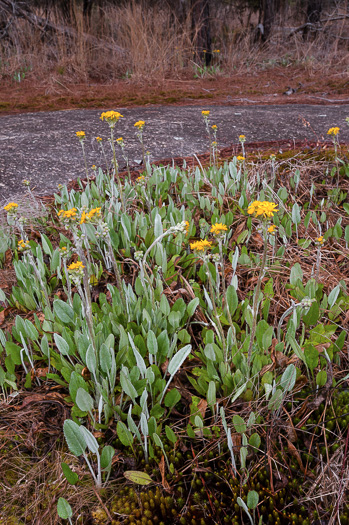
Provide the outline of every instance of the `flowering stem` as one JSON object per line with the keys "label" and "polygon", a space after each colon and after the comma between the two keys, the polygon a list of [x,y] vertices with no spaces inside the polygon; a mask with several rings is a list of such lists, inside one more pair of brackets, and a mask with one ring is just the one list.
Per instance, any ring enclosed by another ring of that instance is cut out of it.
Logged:
{"label": "flowering stem", "polygon": [[88,183],[89,181],[89,174],[87,164],[87,160],[84,145],[83,140],[80,140],[82,148],[84,161],[85,165],[85,169],[87,178]]}
{"label": "flowering stem", "polygon": [[257,283],[256,289],[254,294],[253,309],[252,326],[251,330],[249,346],[248,351],[248,360],[247,358],[248,366],[248,375],[250,375],[250,369],[252,354],[253,345],[256,329],[258,312],[259,298],[262,280],[264,276],[266,263],[267,259],[267,248],[268,244],[267,229],[266,224],[263,224],[264,230],[264,245],[263,252],[262,261]]}
{"label": "flowering stem", "polygon": [[63,263],[64,271],[66,279],[68,296],[69,302],[71,307],[73,304],[72,300],[71,285],[68,272],[66,260],[67,259],[63,258]]}
{"label": "flowering stem", "polygon": [[209,288],[210,294],[212,301],[213,309],[214,313],[221,336],[223,349],[224,361],[227,362],[227,351],[225,338],[223,328],[220,321],[219,315],[217,310],[215,298],[214,291],[212,283],[211,274],[209,270],[208,263],[207,259],[206,261],[205,259],[205,264],[206,274],[208,278]]}
{"label": "flowering stem", "polygon": [[114,128],[110,126],[111,136],[111,145],[113,154],[114,172],[115,176],[117,180],[120,197],[121,202],[122,212],[125,213],[125,207],[122,186],[118,173],[116,154],[115,146],[114,141]]}
{"label": "flowering stem", "polygon": [[106,238],[106,244],[107,242],[109,256],[111,260],[113,267],[114,272],[116,279],[118,290],[119,290],[122,302],[125,312],[127,311],[126,305],[126,301],[122,285],[122,282],[120,274],[113,250],[111,240],[109,232]]}
{"label": "flowering stem", "polygon": [[318,281],[319,277],[320,266],[321,262],[321,245],[319,245],[317,251],[316,265],[315,280]]}
{"label": "flowering stem", "polygon": [[227,310],[228,320],[231,327],[233,327],[233,323],[232,319],[227,300],[226,291],[225,275],[224,268],[224,260],[222,243],[222,239],[220,238],[219,237],[218,241],[220,257],[220,262],[222,274],[222,285],[223,295],[225,303],[227,306]]}
{"label": "flowering stem", "polygon": [[89,281],[87,265],[88,265],[80,240],[74,232],[73,234],[75,243],[79,257],[84,266],[83,271],[84,294],[85,300],[86,318],[90,337],[93,348],[96,354],[95,333],[94,335],[92,312],[92,300]]}

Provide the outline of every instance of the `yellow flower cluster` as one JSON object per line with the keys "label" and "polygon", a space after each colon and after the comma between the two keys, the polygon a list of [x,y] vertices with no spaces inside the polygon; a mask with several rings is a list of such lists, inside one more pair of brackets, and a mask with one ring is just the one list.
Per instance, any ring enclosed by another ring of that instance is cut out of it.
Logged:
{"label": "yellow flower cluster", "polygon": [[185,221],[186,236],[187,234],[188,236],[189,230],[189,225],[190,227],[189,222],[190,221]]}
{"label": "yellow flower cluster", "polygon": [[102,112],[100,119],[103,121],[104,119],[108,122],[115,123],[121,118],[123,118],[123,114],[122,116],[119,112],[113,111]]}
{"label": "yellow flower cluster", "polygon": [[81,261],[77,261],[76,263],[72,263],[68,268],[69,271],[74,271],[79,270],[85,268]]}
{"label": "yellow flower cluster", "polygon": [[6,211],[11,212],[18,208],[18,204],[13,202],[11,202],[5,206],[4,209]]}
{"label": "yellow flower cluster", "polygon": [[339,133],[340,129],[339,127],[333,127],[329,129],[327,133],[328,135],[335,136]]}
{"label": "yellow flower cluster", "polygon": [[102,142],[103,139],[102,138],[98,136],[99,137],[96,137],[97,142]]}
{"label": "yellow flower cluster", "polygon": [[248,214],[255,214],[257,218],[258,217],[261,216],[265,218],[270,218],[274,216],[274,213],[278,211],[277,206],[275,203],[266,201],[254,201],[249,205],[248,210]]}
{"label": "yellow flower cluster", "polygon": [[215,49],[214,51],[213,49],[213,53],[220,53],[220,50],[219,49]]}
{"label": "yellow flower cluster", "polygon": [[323,236],[321,236],[317,238],[316,241],[321,245],[325,244],[324,243],[324,239]]}
{"label": "yellow flower cluster", "polygon": [[145,121],[140,120],[138,121],[134,124],[134,127],[139,128],[137,129],[142,130],[145,125]]}
{"label": "yellow flower cluster", "polygon": [[203,110],[202,113],[203,116],[205,117],[209,116],[210,112],[211,111],[205,110]]}
{"label": "yellow flower cluster", "polygon": [[268,231],[267,229],[268,233],[274,236],[275,234],[276,227],[275,225],[271,225],[268,229]]}
{"label": "yellow flower cluster", "polygon": [[77,137],[81,140],[82,139],[85,137],[85,132],[83,131],[80,131],[76,132]]}
{"label": "yellow flower cluster", "polygon": [[216,224],[212,225],[210,232],[211,233],[217,236],[222,234],[226,232],[228,229],[226,225],[221,223],[214,223]]}
{"label": "yellow flower cluster", "polygon": [[92,165],[91,168],[92,170],[96,170],[96,165]]}
{"label": "yellow flower cluster", "polygon": [[241,162],[245,160],[245,157],[243,156],[237,156],[237,161],[240,161]]}
{"label": "yellow flower cluster", "polygon": [[29,241],[23,241],[22,239],[18,241],[18,246],[19,250],[23,251],[24,250],[29,247]]}
{"label": "yellow flower cluster", "polygon": [[241,142],[245,142],[246,138],[246,136],[242,134],[240,135],[239,136],[239,141]]}
{"label": "yellow flower cluster", "polygon": [[123,137],[120,137],[116,139],[116,142],[119,144],[123,143]]}
{"label": "yellow flower cluster", "polygon": [[212,242],[208,241],[205,239],[206,240],[199,241],[195,241],[195,242],[190,244],[190,248],[193,250],[200,251],[205,251],[206,249],[210,249],[212,246]]}
{"label": "yellow flower cluster", "polygon": [[77,209],[76,208],[72,208],[66,211],[61,209],[58,213],[58,216],[61,218],[66,219],[70,219],[74,220],[76,217],[77,213]]}
{"label": "yellow flower cluster", "polygon": [[215,125],[212,125],[212,129],[215,130],[217,129],[217,125],[213,124]]}
{"label": "yellow flower cluster", "polygon": [[145,176],[141,175],[143,176],[136,177],[138,178],[136,179],[138,182],[142,182],[145,181]]}
{"label": "yellow flower cluster", "polygon": [[86,213],[84,210],[82,213],[80,223],[81,224],[91,221],[93,218],[97,217],[97,218],[101,217],[101,207],[100,207],[92,209],[90,212]]}

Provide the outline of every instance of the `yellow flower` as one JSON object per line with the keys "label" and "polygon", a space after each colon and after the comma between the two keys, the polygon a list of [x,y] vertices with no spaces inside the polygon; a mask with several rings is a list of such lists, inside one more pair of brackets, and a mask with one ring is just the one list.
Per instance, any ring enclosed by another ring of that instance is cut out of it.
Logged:
{"label": "yellow flower", "polygon": [[186,234],[187,236],[189,232],[189,228],[190,224],[189,226],[189,221],[185,221]]}
{"label": "yellow flower", "polygon": [[237,160],[242,162],[243,161],[245,160],[245,157],[243,156],[237,156]]}
{"label": "yellow flower", "polygon": [[119,144],[123,143],[123,137],[120,137],[116,139],[116,142]]}
{"label": "yellow flower", "polygon": [[83,211],[81,217],[80,224],[82,224],[86,222],[87,215],[85,211]]}
{"label": "yellow flower", "polygon": [[141,182],[145,180],[145,176],[142,175],[142,176],[137,177],[136,181],[137,180],[139,182]]}
{"label": "yellow flower", "polygon": [[195,242],[190,244],[190,248],[193,250],[200,251],[204,251],[212,247],[212,243],[208,241],[205,239],[206,240],[199,241],[195,241]]}
{"label": "yellow flower", "polygon": [[274,213],[278,211],[278,209],[276,209],[277,205],[276,203],[265,201],[254,201],[249,205],[248,210],[248,214],[255,214],[257,218],[258,217],[261,216],[265,218],[270,218],[274,216]]}
{"label": "yellow flower", "polygon": [[60,249],[63,251],[66,251],[67,249],[68,248],[64,246]]}
{"label": "yellow flower", "polygon": [[76,263],[72,263],[69,267],[68,265],[68,270],[72,271],[79,270],[85,268],[81,261],[77,261]]}
{"label": "yellow flower", "polygon": [[339,133],[340,129],[339,127],[333,127],[329,129],[327,133],[328,135],[335,136]]}
{"label": "yellow flower", "polygon": [[4,209],[6,211],[11,212],[18,208],[18,204],[13,202],[11,202],[5,206]]}
{"label": "yellow flower", "polygon": [[210,112],[211,111],[205,110],[203,110],[202,113],[203,116],[205,117],[209,116]]}
{"label": "yellow flower", "polygon": [[134,127],[139,128],[137,129],[142,130],[145,125],[145,121],[139,120],[141,121],[137,121],[134,125]]}
{"label": "yellow flower", "polygon": [[99,207],[92,209],[87,215],[87,216],[89,220],[93,219],[96,214],[97,217],[101,217],[101,207]]}
{"label": "yellow flower", "polygon": [[212,125],[212,129],[215,130],[217,129],[217,125],[213,124],[215,125]]}
{"label": "yellow flower", "polygon": [[271,225],[268,229],[267,231],[269,231],[267,232],[274,236],[275,234],[276,227],[275,225]]}
{"label": "yellow flower", "polygon": [[215,223],[211,228],[210,233],[212,233],[217,236],[226,232],[228,229],[226,225],[221,223]]}
{"label": "yellow flower", "polygon": [[91,168],[92,170],[96,170],[96,166],[94,165],[92,165]]}
{"label": "yellow flower", "polygon": [[85,138],[85,132],[83,131],[79,131],[77,132],[76,133],[77,137],[81,140]]}
{"label": "yellow flower", "polygon": [[215,141],[213,141],[212,144],[212,146],[217,146],[217,142]]}
{"label": "yellow flower", "polygon": [[321,245],[325,244],[324,243],[324,241],[323,236],[319,236],[321,237],[316,238],[316,241]]}
{"label": "yellow flower", "polygon": [[245,135],[241,134],[240,136],[239,134],[239,141],[241,142],[245,142],[246,138]]}
{"label": "yellow flower", "polygon": [[100,119],[103,121],[104,119],[109,123],[116,123],[121,118],[123,118],[123,114],[122,116],[119,112],[113,111],[102,112]]}
{"label": "yellow flower", "polygon": [[66,211],[61,209],[58,213],[58,216],[63,218],[64,219],[75,219],[77,214],[77,210],[76,208],[72,208]]}
{"label": "yellow flower", "polygon": [[99,137],[96,137],[97,142],[102,142],[102,138],[98,136]]}
{"label": "yellow flower", "polygon": [[213,49],[213,53],[220,53],[220,50],[218,49],[214,50]]}

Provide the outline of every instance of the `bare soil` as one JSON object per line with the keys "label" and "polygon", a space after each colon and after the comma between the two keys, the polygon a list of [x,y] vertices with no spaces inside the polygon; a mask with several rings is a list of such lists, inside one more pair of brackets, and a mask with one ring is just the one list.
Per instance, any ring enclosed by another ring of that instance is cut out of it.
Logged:
{"label": "bare soil", "polygon": [[[112,84],[68,84],[63,77],[52,76],[43,84],[38,84],[30,79],[25,79],[21,82],[0,83],[0,115],[5,115],[26,112],[70,109],[143,106],[156,104],[175,105],[206,105],[293,104],[320,104],[345,103],[349,102],[349,73],[345,71],[331,71],[331,75],[311,72],[293,67],[281,67],[233,75],[229,78],[223,77],[211,77],[204,79],[166,80],[152,83],[148,81],[136,82],[132,80],[121,80]],[[283,94],[290,86],[298,91],[289,96]]]}

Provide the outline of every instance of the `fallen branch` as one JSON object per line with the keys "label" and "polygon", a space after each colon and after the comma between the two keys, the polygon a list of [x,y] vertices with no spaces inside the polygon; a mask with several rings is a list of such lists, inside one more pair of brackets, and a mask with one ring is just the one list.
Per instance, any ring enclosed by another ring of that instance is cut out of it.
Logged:
{"label": "fallen branch", "polygon": [[[79,36],[77,31],[72,28],[66,26],[54,24],[43,18],[35,14],[27,8],[24,9],[15,2],[11,0],[0,0],[0,8],[11,14],[13,16],[19,18],[23,18],[36,28],[45,33],[49,31],[52,32],[57,32],[65,35],[71,38],[76,38]],[[122,55],[126,55],[126,50],[118,45],[110,43],[104,40],[95,37],[86,33],[82,33],[81,35],[88,43],[114,51]]]}

